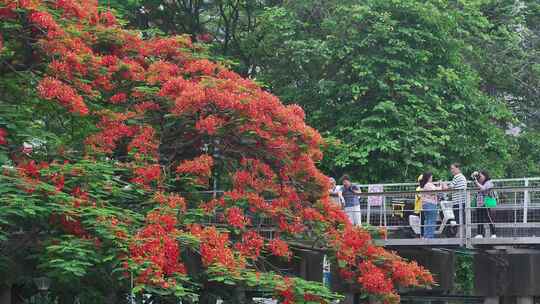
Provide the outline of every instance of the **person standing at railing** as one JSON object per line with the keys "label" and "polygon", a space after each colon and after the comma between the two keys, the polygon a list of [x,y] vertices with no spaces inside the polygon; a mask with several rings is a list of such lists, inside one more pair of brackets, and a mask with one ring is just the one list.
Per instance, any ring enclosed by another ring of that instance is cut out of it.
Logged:
{"label": "person standing at railing", "polygon": [[466,196],[467,185],[467,181],[466,177],[462,174],[461,169],[459,163],[454,163],[449,166],[450,171],[453,176],[452,180],[448,186],[449,189],[458,190],[464,190],[457,193],[452,193],[452,199],[454,203],[464,203]]}
{"label": "person standing at railing", "polygon": [[358,186],[352,184],[348,175],[344,175],[341,179],[342,184],[341,191],[341,196],[344,201],[344,208],[345,212],[348,216],[352,224],[356,226],[361,224],[361,212],[359,199],[358,194],[362,193]]}
{"label": "person standing at railing", "polygon": [[[438,208],[437,204],[438,200],[436,193],[423,193],[421,195],[423,212],[425,220],[424,221],[425,225],[423,233],[423,238],[434,238],[435,234],[436,224],[438,212]],[[443,190],[446,186],[436,186],[433,182],[433,176],[431,172],[426,172],[422,174],[422,178],[420,181],[420,186],[422,191],[432,191]]]}
{"label": "person standing at railing", "polygon": [[330,183],[330,187],[329,191],[331,199],[337,204],[342,207],[343,207],[344,202],[343,201],[343,197],[342,195],[340,186],[338,186],[336,185],[336,181],[334,178],[330,177],[329,179]]}
{"label": "person standing at railing", "polygon": [[[459,206],[465,207],[466,196],[467,184],[467,180],[465,176],[461,173],[461,167],[459,163],[452,163],[449,168],[451,173],[453,177],[452,181],[448,184],[448,188],[454,190],[459,190],[461,191],[452,193],[452,198],[454,213],[456,209],[459,210]],[[465,222],[461,219],[461,215],[458,216],[460,223]]]}
{"label": "person standing at railing", "polygon": [[491,209],[487,207],[485,202],[487,197],[494,197],[493,191],[494,185],[487,171],[482,171],[478,172],[474,172],[472,175],[476,185],[479,189],[476,200],[477,206],[478,222],[479,220],[478,229],[478,233],[474,238],[482,238],[486,236],[484,226],[485,223],[489,223],[489,226],[491,238],[496,238],[496,231],[494,223]]}
{"label": "person standing at railing", "polygon": [[[424,234],[425,217],[422,211],[422,198],[420,194],[416,194],[415,196],[414,209],[414,213],[420,216],[420,235],[423,236]],[[422,188],[420,185],[420,183],[423,177],[422,173],[421,175],[419,175],[417,179],[418,183],[416,190],[418,192],[422,190]]]}

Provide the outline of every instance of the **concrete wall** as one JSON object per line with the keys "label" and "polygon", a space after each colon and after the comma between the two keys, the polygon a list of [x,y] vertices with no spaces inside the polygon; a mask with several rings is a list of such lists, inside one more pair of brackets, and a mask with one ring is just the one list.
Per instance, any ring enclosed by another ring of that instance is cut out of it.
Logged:
{"label": "concrete wall", "polygon": [[475,274],[475,295],[487,297],[502,296],[517,296],[521,297],[532,296],[540,296],[540,253],[512,254],[484,254],[475,254],[473,267]]}
{"label": "concrete wall", "polygon": [[445,294],[450,293],[454,290],[455,257],[454,252],[426,249],[414,249],[401,249],[397,251],[399,255],[410,260],[417,261],[419,265],[426,267],[433,274],[438,286],[434,288],[434,291]]}
{"label": "concrete wall", "polygon": [[[436,250],[414,248],[412,249],[400,249],[397,253],[401,256],[410,260],[415,260],[421,265],[429,269],[436,279],[438,285],[429,292],[440,294],[447,294],[451,293],[454,287],[455,260],[455,256],[452,252]],[[359,292],[355,285],[344,284],[340,279],[334,264],[331,283],[333,290],[343,293],[349,293],[353,294]],[[406,290],[410,292],[414,290]]]}

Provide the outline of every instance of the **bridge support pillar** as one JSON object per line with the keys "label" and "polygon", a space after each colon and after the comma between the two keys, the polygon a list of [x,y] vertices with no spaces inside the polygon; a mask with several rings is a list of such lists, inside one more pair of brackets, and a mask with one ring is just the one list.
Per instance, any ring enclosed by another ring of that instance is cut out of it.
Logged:
{"label": "bridge support pillar", "polygon": [[450,252],[418,248],[404,249],[398,249],[398,254],[401,256],[414,261],[428,269],[434,276],[438,284],[434,291],[442,293],[450,293],[454,288],[455,258],[455,254]]}
{"label": "bridge support pillar", "polygon": [[530,296],[521,296],[516,298],[516,304],[534,304],[534,297]]}
{"label": "bridge support pillar", "polygon": [[513,298],[516,304],[533,304],[533,296],[540,296],[540,253],[532,250],[526,250],[512,249],[507,251],[493,251],[475,255],[473,264],[474,274],[475,295],[488,298],[495,297],[508,297]]}
{"label": "bridge support pillar", "polygon": [[484,300],[484,304],[499,304],[499,298],[498,296],[494,296],[492,297],[486,297]]}

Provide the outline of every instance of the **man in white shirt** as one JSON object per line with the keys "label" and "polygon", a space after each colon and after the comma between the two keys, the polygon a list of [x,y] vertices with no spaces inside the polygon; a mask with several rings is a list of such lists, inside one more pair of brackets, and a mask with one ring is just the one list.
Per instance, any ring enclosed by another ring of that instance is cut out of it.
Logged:
{"label": "man in white shirt", "polygon": [[453,176],[453,180],[449,183],[448,188],[454,190],[460,190],[462,191],[452,193],[452,199],[456,215],[456,218],[459,218],[457,211],[460,205],[464,208],[465,207],[467,184],[467,180],[465,176],[461,173],[461,167],[459,163],[452,163],[449,168]]}

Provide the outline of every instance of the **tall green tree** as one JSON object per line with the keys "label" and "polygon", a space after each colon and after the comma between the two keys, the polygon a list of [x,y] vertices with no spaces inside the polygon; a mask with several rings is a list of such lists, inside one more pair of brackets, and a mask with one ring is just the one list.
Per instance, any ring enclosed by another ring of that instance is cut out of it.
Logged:
{"label": "tall green tree", "polygon": [[463,26],[467,31],[467,41],[470,46],[467,53],[467,59],[479,74],[481,78],[481,89],[492,97],[504,100],[517,116],[523,127],[537,128],[540,122],[538,108],[540,101],[540,5],[537,1],[520,1],[507,0],[503,1],[469,1],[465,7],[459,8],[466,17],[482,21],[475,23],[461,21]]}
{"label": "tall green tree", "polygon": [[336,174],[348,172],[367,181],[396,180],[408,179],[425,169],[444,168],[449,162],[460,161],[469,166],[487,166],[499,173],[503,171],[502,161],[508,157],[507,141],[503,130],[511,115],[502,101],[489,97],[480,90],[481,79],[466,61],[462,49],[467,47],[460,20],[465,17],[479,19],[466,21],[471,23],[486,21],[478,16],[465,16],[448,4],[437,1],[369,1],[296,1],[266,10],[258,30],[263,38],[257,50],[260,61],[259,79],[268,84],[271,90],[288,102],[297,102],[305,108],[310,122],[332,140],[324,164],[327,170]]}
{"label": "tall green tree", "polygon": [[491,97],[506,103],[514,115],[511,158],[506,165],[505,175],[511,177],[518,177],[539,175],[540,169],[540,159],[536,152],[539,140],[540,114],[538,110],[540,102],[540,5],[537,1],[469,1],[460,9],[469,20],[474,19],[482,21],[475,23],[460,22],[467,31],[467,41],[470,47],[465,50],[467,60],[481,77],[480,88]]}

